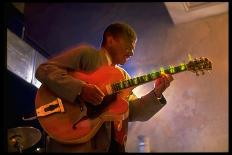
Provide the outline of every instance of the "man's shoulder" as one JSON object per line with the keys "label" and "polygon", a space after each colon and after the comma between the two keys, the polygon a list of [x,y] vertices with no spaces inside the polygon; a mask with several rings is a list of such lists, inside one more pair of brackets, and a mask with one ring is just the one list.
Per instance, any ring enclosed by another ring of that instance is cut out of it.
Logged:
{"label": "man's shoulder", "polygon": [[128,72],[123,68],[117,65],[115,67],[119,69],[124,75],[126,79],[127,79],[131,78]]}
{"label": "man's shoulder", "polygon": [[86,43],[81,43],[83,44],[79,44],[77,45],[72,47],[72,50],[77,50],[87,52],[96,52],[97,50],[95,47],[91,45]]}
{"label": "man's shoulder", "polygon": [[96,53],[97,49],[95,48],[91,45],[85,43],[84,45],[83,43],[81,44],[75,45],[65,49],[66,50],[63,50],[59,56],[64,56],[62,55],[69,56],[67,55],[71,56],[80,55],[78,56],[83,55],[87,55],[91,54]]}

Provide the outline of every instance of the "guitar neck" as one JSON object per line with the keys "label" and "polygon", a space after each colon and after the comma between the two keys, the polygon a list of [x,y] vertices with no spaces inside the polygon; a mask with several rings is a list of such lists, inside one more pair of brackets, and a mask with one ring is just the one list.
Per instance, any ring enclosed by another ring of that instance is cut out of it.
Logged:
{"label": "guitar neck", "polygon": [[178,66],[170,66],[170,67],[166,69],[162,68],[160,68],[160,71],[154,72],[153,72],[140,76],[126,80],[121,81],[110,85],[114,93],[122,90],[125,89],[132,87],[138,86],[149,82],[154,80],[158,78],[163,74],[174,74],[182,72],[188,70],[186,64],[183,63]]}

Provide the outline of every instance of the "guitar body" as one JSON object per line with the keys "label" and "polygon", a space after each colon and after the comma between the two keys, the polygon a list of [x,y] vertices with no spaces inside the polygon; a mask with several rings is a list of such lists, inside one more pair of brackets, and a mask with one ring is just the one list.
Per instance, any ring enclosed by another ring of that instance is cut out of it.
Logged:
{"label": "guitar body", "polygon": [[[89,141],[96,133],[101,126],[105,121],[119,121],[123,120],[127,118],[129,114],[129,109],[127,101],[123,98],[127,95],[113,94],[115,95],[107,95],[108,93],[106,87],[109,84],[119,81],[124,80],[122,72],[118,69],[114,67],[109,66],[105,66],[98,69],[94,73],[89,73],[73,72],[69,74],[76,78],[77,78],[88,83],[97,85],[104,93],[106,96],[100,106],[93,106],[88,103],[84,103],[79,102],[75,103],[68,102],[67,100],[61,98],[64,109],[64,112],[58,112],[54,113],[44,116],[38,117],[39,122],[48,135],[54,139],[62,143],[71,144],[83,143]],[[41,85],[37,92],[35,101],[35,105],[36,109],[49,103],[57,99],[59,97],[48,89],[45,85]]]}

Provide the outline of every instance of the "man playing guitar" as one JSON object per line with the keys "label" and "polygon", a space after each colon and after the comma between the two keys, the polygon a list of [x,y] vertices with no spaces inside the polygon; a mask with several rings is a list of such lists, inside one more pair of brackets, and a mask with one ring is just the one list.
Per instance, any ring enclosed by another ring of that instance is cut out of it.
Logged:
{"label": "man playing guitar", "polygon": [[[133,56],[137,38],[136,34],[132,27],[127,24],[118,22],[110,25],[104,31],[102,43],[100,49],[96,49],[88,45],[81,45],[67,50],[55,57],[40,65],[36,71],[36,78],[41,81],[42,85],[37,94],[36,101],[37,114],[44,114],[44,116],[38,117],[42,126],[50,138],[47,145],[47,152],[54,152],[125,152],[125,147],[128,121],[146,121],[156,114],[167,102],[162,94],[170,84],[173,79],[172,74],[164,74],[160,76],[155,80],[154,89],[143,97],[138,98],[133,94],[132,90],[136,84],[136,81],[132,81],[130,76],[125,70],[118,66],[125,64],[129,57]],[[47,111],[51,111],[52,107],[44,108],[49,103],[53,103],[56,98],[58,98],[59,104],[63,106],[61,112],[45,115]],[[128,80],[124,83],[116,85],[110,85],[108,84],[123,80]],[[106,96],[111,96],[109,100]],[[137,83],[142,82],[138,79]],[[51,99],[50,96],[56,96]]]}

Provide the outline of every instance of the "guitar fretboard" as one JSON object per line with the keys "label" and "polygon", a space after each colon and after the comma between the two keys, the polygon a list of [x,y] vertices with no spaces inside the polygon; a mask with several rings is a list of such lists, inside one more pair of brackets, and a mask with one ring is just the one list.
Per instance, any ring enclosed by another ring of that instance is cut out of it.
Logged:
{"label": "guitar fretboard", "polygon": [[153,72],[140,76],[126,80],[115,83],[111,85],[113,92],[117,92],[124,89],[131,87],[137,86],[154,80],[161,76],[163,74],[174,74],[188,70],[187,69],[187,65],[183,63],[178,66],[170,66],[169,68],[165,69],[161,67],[160,70],[161,71]]}

